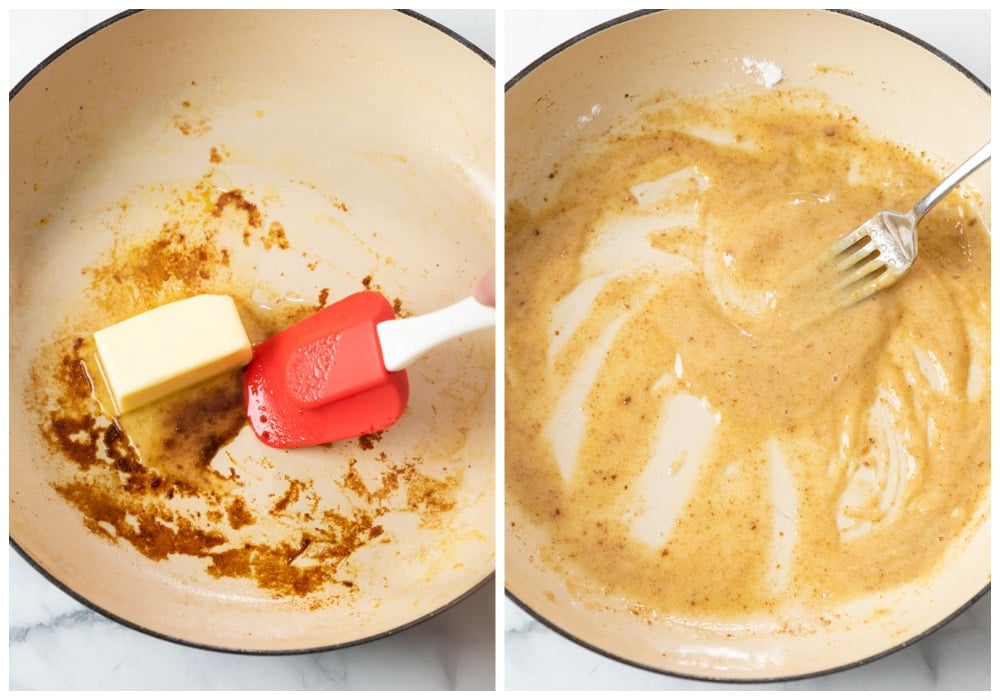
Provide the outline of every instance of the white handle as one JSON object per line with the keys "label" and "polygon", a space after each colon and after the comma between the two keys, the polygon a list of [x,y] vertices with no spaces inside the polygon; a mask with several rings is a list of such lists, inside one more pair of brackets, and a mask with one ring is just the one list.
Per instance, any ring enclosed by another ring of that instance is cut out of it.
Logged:
{"label": "white handle", "polygon": [[432,348],[465,333],[496,325],[496,311],[494,307],[483,305],[471,296],[446,308],[423,315],[380,322],[376,328],[379,339],[385,367],[390,372],[403,369]]}

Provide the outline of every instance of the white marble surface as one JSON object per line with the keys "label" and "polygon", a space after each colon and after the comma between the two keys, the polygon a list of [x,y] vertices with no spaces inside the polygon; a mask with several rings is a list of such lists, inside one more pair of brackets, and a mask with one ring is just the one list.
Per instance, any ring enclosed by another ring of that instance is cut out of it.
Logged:
{"label": "white marble surface", "polygon": [[[492,580],[462,602],[420,625],[368,644],[329,652],[284,656],[252,656],[206,651],[161,640],[118,624],[86,607],[48,581],[11,548],[9,556],[9,689],[16,690],[433,690],[437,689],[492,690],[496,683],[496,627],[497,587]],[[44,58],[86,29],[116,13],[112,10],[51,11],[13,11],[9,16],[11,33],[9,79],[11,89]],[[430,10],[421,11],[494,56],[494,12]]]}
{"label": "white marble surface", "polygon": [[[657,674],[616,662],[569,641],[528,614],[508,599],[504,607],[504,687],[513,690],[597,690],[608,689],[659,690],[808,690],[893,689],[897,690],[974,689],[984,690],[990,688],[990,597],[989,593],[956,619],[917,643],[877,661],[847,671],[795,682],[739,685],[699,682]],[[895,11],[864,11],[909,32],[948,54],[986,83],[990,85],[990,17],[987,11],[952,12],[907,10]],[[622,10],[562,11],[507,11],[503,21],[503,59],[500,69],[507,81],[536,59],[578,33],[626,12]]]}

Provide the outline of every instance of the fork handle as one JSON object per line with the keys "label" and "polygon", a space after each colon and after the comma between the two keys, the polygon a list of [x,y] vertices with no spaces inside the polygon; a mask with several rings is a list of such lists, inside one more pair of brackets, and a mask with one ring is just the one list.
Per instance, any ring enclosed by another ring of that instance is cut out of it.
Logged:
{"label": "fork handle", "polygon": [[921,218],[959,183],[991,158],[991,143],[989,142],[959,166],[914,206],[912,212],[915,222],[919,222]]}

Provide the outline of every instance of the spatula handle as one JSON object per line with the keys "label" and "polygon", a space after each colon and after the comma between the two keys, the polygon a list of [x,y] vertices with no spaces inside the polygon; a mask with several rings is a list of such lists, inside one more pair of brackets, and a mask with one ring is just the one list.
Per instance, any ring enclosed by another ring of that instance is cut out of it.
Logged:
{"label": "spatula handle", "polygon": [[496,311],[494,307],[483,305],[471,296],[448,307],[423,315],[385,321],[378,324],[376,328],[379,338],[385,369],[391,372],[403,369],[425,353],[440,344],[469,332],[493,326],[496,322]]}

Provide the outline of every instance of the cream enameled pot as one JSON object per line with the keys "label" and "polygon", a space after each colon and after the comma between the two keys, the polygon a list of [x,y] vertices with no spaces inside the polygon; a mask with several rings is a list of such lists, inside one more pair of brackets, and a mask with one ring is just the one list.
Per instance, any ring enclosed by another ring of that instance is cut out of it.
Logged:
{"label": "cream enameled pot", "polygon": [[[982,84],[950,60],[903,33],[855,14],[823,11],[661,11],[628,15],[578,36],[528,67],[508,84],[506,92],[506,200],[524,210],[535,211],[553,198],[558,186],[552,173],[571,169],[577,155],[643,110],[652,110],[671,99],[749,87],[809,88],[825,93],[834,104],[842,104],[875,132],[942,162],[957,163],[989,139],[990,94]],[[543,530],[525,526],[535,516],[508,502],[504,580],[508,594],[528,611],[572,640],[608,656],[646,669],[700,679],[750,681],[796,678],[846,668],[900,648],[936,628],[979,597],[990,585],[988,497],[969,531],[954,542],[938,574],[887,593],[875,604],[869,601],[837,611],[836,622],[818,628],[772,620],[759,626],[762,631],[743,635],[665,620],[650,625],[649,616],[622,611],[615,601],[577,597],[582,587],[562,578],[541,552],[553,552]],[[990,172],[984,168],[971,183],[983,195],[982,219],[989,223]]]}
{"label": "cream enameled pot", "polygon": [[[66,358],[87,345],[91,333],[156,302],[205,291],[234,295],[256,342],[302,313],[367,287],[381,291],[405,313],[422,314],[463,296],[494,259],[494,71],[491,60],[441,27],[414,13],[391,11],[144,11],[116,16],[55,54],[13,90],[10,102],[10,392],[10,536],[15,547],[50,579],[97,610],[150,634],[202,647],[268,653],[303,651],[353,644],[405,628],[442,610],[489,580],[494,568],[494,469],[493,338],[488,332],[441,350],[410,370],[411,402],[395,429],[369,438],[302,450],[274,450],[255,440],[247,425],[211,448],[211,465],[139,463],[89,397],[67,398],[63,366],[78,380],[94,368]],[[205,414],[190,413],[199,427],[215,410],[206,403]],[[56,426],[57,418],[78,420],[79,430]],[[170,439],[148,425],[141,432],[150,439]]]}

